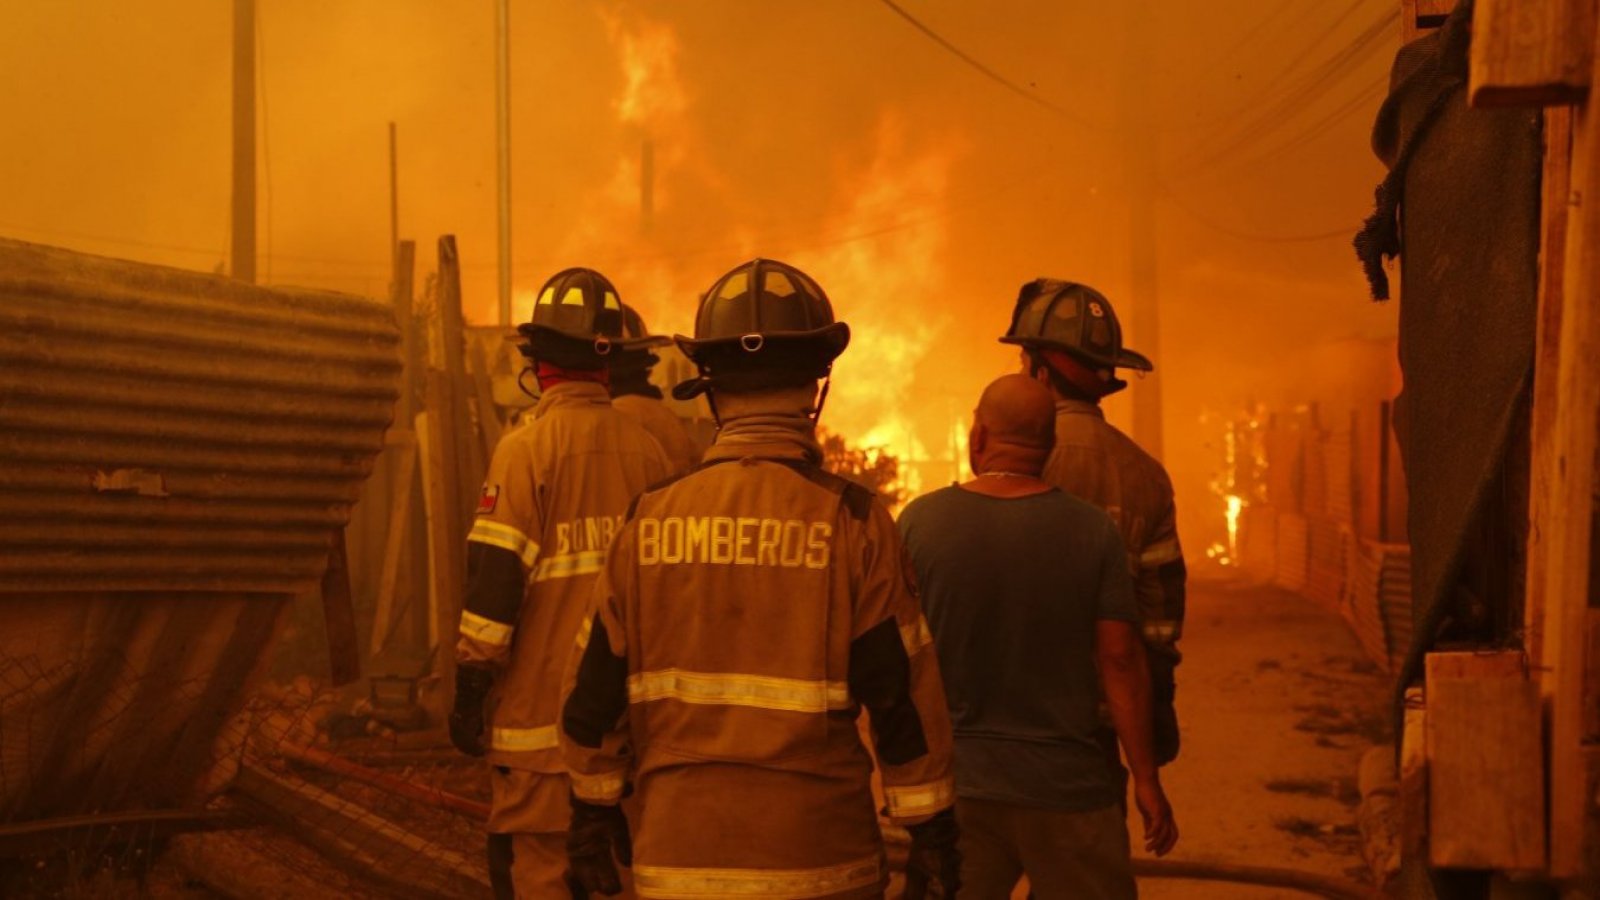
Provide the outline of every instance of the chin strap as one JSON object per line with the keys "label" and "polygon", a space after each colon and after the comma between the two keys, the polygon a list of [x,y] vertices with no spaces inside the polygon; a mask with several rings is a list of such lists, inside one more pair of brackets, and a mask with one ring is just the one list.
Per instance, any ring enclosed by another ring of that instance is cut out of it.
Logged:
{"label": "chin strap", "polygon": [[819,394],[815,408],[810,417],[814,425],[819,421],[831,387],[831,367],[830,370],[824,377],[822,387]]}
{"label": "chin strap", "polygon": [[533,366],[524,366],[517,376],[516,383],[520,390],[526,395],[532,399],[539,400],[542,395],[528,389],[524,379],[530,374],[534,373]]}

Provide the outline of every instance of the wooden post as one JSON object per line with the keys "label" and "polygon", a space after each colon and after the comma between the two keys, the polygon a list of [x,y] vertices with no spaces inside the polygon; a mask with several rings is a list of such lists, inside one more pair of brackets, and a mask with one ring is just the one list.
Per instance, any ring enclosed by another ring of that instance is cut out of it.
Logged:
{"label": "wooden post", "polygon": [[417,409],[417,387],[420,369],[420,349],[414,314],[414,290],[415,242],[403,241],[396,245],[391,287],[393,304],[402,339],[401,346],[403,367],[401,391],[396,419],[408,428]]}
{"label": "wooden post", "polygon": [[232,205],[231,270],[233,278],[252,283],[256,280],[256,182],[255,49],[255,0],[235,0],[233,7]]}

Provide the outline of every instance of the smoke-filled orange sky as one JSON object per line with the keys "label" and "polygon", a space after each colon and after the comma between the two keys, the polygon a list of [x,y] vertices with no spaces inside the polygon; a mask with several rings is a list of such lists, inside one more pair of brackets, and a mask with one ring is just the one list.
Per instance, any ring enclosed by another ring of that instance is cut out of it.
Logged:
{"label": "smoke-filled orange sky", "polygon": [[[897,0],[903,10],[1033,98],[993,81],[876,0],[679,0],[675,2],[511,0],[514,274],[520,313],[543,278],[568,264],[600,267],[658,331],[688,328],[699,292],[729,267],[757,253],[802,265],[824,286],[857,338],[839,366],[825,422],[854,436],[945,457],[949,433],[990,377],[1015,366],[1015,353],[997,344],[1019,284],[1041,274],[1093,283],[1120,308],[1131,347],[1141,347],[1128,307],[1127,123],[1154,142],[1166,455],[1189,522],[1216,522],[1205,485],[1218,453],[1200,418],[1254,398],[1281,404],[1306,399],[1347,373],[1317,371],[1318,348],[1342,340],[1392,337],[1396,310],[1370,303],[1348,244],[1382,172],[1366,146],[1399,31],[1394,0],[1146,0],[1142,27],[1129,28],[1141,3]],[[417,240],[424,270],[440,233],[459,237],[469,319],[492,322],[495,308],[494,14],[492,0],[258,0],[259,278],[382,296],[389,277],[387,122],[399,125],[400,235]],[[0,145],[0,235],[206,271],[225,267],[229,233],[232,4],[223,0],[58,0],[0,6],[0,112],[9,134]],[[639,215],[638,161],[645,138],[656,148],[655,218],[646,231]],[[1134,106],[1128,83],[1146,78],[1149,96]]]}

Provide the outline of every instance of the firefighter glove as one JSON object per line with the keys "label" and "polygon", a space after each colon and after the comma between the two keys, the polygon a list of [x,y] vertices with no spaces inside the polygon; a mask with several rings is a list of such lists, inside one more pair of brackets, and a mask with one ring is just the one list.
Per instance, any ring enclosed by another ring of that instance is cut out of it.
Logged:
{"label": "firefighter glove", "polygon": [[925,822],[907,827],[912,838],[906,874],[905,900],[924,900],[931,897],[947,900],[956,897],[960,884],[961,857],[957,847],[959,832],[953,809],[946,809]]}
{"label": "firefighter glove", "polygon": [[494,680],[491,671],[483,667],[462,665],[457,668],[454,706],[449,716],[448,725],[452,744],[462,753],[476,757],[485,755],[485,700]]}
{"label": "firefighter glove", "polygon": [[627,820],[620,806],[590,804],[575,797],[571,797],[572,815],[567,841],[567,853],[571,879],[589,893],[611,896],[621,893],[622,885],[617,862],[630,867],[632,862],[632,849]]}

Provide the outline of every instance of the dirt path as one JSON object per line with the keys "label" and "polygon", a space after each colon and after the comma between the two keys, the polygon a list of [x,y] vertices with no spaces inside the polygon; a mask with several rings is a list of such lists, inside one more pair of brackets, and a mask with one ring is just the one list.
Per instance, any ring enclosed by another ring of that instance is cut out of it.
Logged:
{"label": "dirt path", "polygon": [[[1298,596],[1275,588],[1213,582],[1192,585],[1178,697],[1184,744],[1179,760],[1164,770],[1163,779],[1178,817],[1182,839],[1170,858],[1292,868],[1366,881],[1355,823],[1357,765],[1363,751],[1388,737],[1386,681],[1366,659],[1341,619]],[[1298,891],[1153,879],[1141,882],[1141,898],[1258,899],[1307,897]],[[1134,813],[1129,824],[1137,849],[1140,825]]]}

